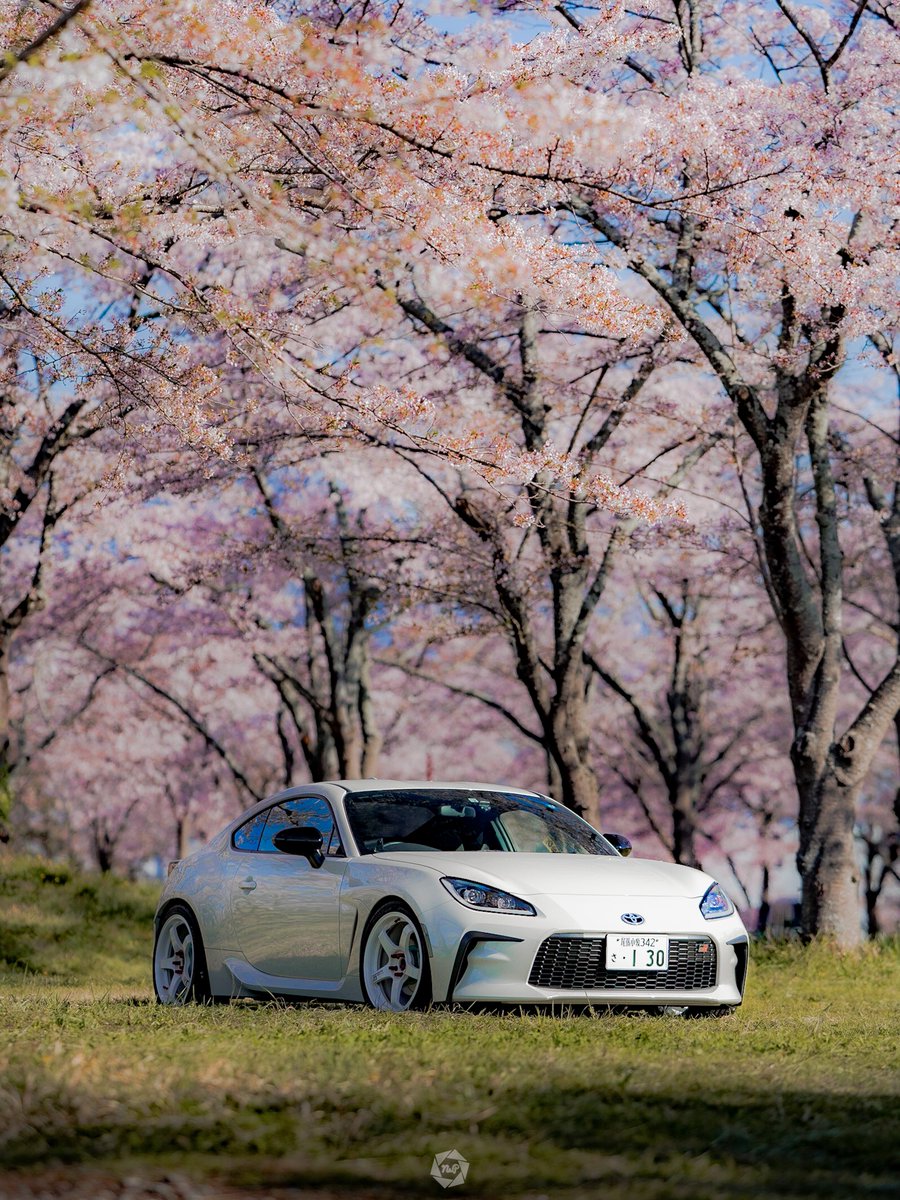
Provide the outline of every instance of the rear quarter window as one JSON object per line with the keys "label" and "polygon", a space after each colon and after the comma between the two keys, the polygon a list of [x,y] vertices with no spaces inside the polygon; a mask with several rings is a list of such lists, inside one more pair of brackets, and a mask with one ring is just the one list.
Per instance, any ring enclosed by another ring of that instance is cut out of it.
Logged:
{"label": "rear quarter window", "polygon": [[245,851],[254,851],[258,850],[261,838],[266,822],[268,810],[264,810],[252,817],[235,831],[232,838],[232,844],[235,849]]}

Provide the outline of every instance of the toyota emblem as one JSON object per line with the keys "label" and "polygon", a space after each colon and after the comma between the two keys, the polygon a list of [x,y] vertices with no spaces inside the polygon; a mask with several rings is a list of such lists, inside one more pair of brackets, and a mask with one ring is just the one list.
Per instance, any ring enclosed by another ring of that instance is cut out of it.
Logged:
{"label": "toyota emblem", "polygon": [[644,918],[642,915],[635,913],[625,913],[621,915],[621,920],[628,925],[639,925],[644,923]]}

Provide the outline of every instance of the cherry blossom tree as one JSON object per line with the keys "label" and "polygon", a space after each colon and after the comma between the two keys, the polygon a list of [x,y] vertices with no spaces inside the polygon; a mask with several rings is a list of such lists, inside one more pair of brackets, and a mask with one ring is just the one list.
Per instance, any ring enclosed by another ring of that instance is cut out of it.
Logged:
{"label": "cherry blossom tree", "polygon": [[862,864],[862,878],[867,930],[873,938],[885,928],[891,928],[896,922],[898,902],[900,895],[900,816],[898,810],[896,779],[896,761],[891,754],[883,754],[871,775],[861,799],[855,831]]}
{"label": "cherry blossom tree", "polygon": [[[158,478],[133,479],[128,498],[113,498],[80,533],[77,569],[59,567],[53,580],[57,600],[44,629],[33,629],[31,654],[49,654],[48,638],[55,629],[58,639],[53,656],[64,662],[67,637],[85,679],[113,677],[84,701],[67,737],[39,760],[49,771],[77,738],[109,718],[107,694],[131,694],[135,706],[166,729],[179,729],[184,748],[168,756],[161,744],[151,765],[153,737],[134,740],[149,757],[125,767],[121,739],[108,739],[90,795],[103,791],[116,769],[124,777],[157,776],[155,808],[173,812],[179,842],[199,825],[213,770],[220,777],[220,805],[239,808],[276,788],[311,778],[350,776],[374,770],[381,739],[380,718],[399,704],[375,706],[369,641],[385,621],[384,586],[368,570],[387,577],[379,520],[351,509],[352,493],[343,493],[334,481],[335,462],[315,460],[302,467],[302,486],[285,487],[299,469],[272,461],[241,474],[220,468],[213,478],[198,482],[200,462],[184,481],[184,452],[158,466]],[[106,810],[96,809],[98,860],[108,866],[122,831],[134,827],[134,811],[121,807],[112,788]],[[31,738],[39,740],[52,719],[32,721]],[[85,569],[95,562],[97,580],[86,588]],[[198,767],[193,779],[186,765],[193,758]]]}
{"label": "cherry blossom tree", "polygon": [[657,573],[655,581],[636,580],[630,596],[641,599],[628,620],[623,614],[607,629],[602,659],[591,656],[591,663],[604,687],[601,704],[622,712],[622,720],[609,728],[606,765],[637,802],[650,828],[673,860],[699,867],[706,852],[714,852],[723,812],[740,812],[748,789],[765,774],[768,786],[782,792],[788,780],[772,778],[767,764],[784,757],[785,746],[777,744],[785,716],[771,700],[776,677],[751,582],[744,576],[728,579],[719,560],[720,578],[708,574],[704,580],[674,580]]}
{"label": "cherry blossom tree", "polygon": [[[187,854],[192,838],[211,836],[234,811],[234,788],[197,730],[160,696],[113,663],[101,662],[89,650],[57,638],[52,658],[42,648],[39,671],[41,688],[53,687],[52,699],[44,698],[42,717],[54,730],[54,736],[36,747],[17,773],[17,803],[13,824],[18,842],[88,862],[101,871],[129,870],[150,857],[171,858]],[[40,724],[35,715],[29,725],[33,733]]]}
{"label": "cherry blossom tree", "polygon": [[[882,128],[886,79],[880,73],[888,28],[866,4],[797,14],[787,4],[755,10],[751,27],[740,21],[741,5],[726,5],[718,14],[695,3],[673,4],[668,19],[675,37],[670,54],[642,57],[622,87],[659,119],[663,138],[690,112],[694,138],[672,140],[662,173],[660,156],[648,162],[654,172],[626,199],[572,182],[569,207],[577,223],[649,285],[701,352],[757,450],[756,477],[747,487],[764,578],[783,633],[794,726],[792,757],[800,801],[800,862],[805,930],[831,934],[845,945],[859,941],[858,876],[852,830],[858,791],[900,704],[900,666],[896,638],[881,659],[879,675],[855,711],[847,713],[842,625],[845,589],[832,396],[838,374],[858,336],[886,346],[884,327],[893,317],[886,282],[891,234]],[[758,84],[753,105],[730,89],[733,52],[756,54],[768,78]],[[879,481],[884,534],[891,541],[897,465]],[[730,116],[719,108],[730,94]],[[750,247],[751,230],[763,236]]]}
{"label": "cherry blossom tree", "polygon": [[[674,5],[667,19],[672,37],[628,62],[625,79],[601,75],[623,109],[644,111],[625,166],[623,151],[611,173],[607,147],[570,123],[557,126],[559,152],[537,171],[525,152],[507,169],[521,189],[499,194],[494,209],[499,221],[521,210],[523,181],[555,186],[557,210],[573,215],[569,240],[595,238],[599,263],[624,264],[649,286],[698,349],[757,451],[745,493],[764,579],[785,639],[787,673],[794,722],[793,763],[800,800],[800,861],[805,928],[851,944],[860,938],[857,902],[858,876],[852,835],[856,796],[900,703],[900,664],[896,642],[855,711],[848,711],[842,626],[846,588],[836,476],[842,451],[832,405],[841,370],[860,335],[882,350],[890,368],[894,356],[883,329],[895,315],[885,283],[890,279],[890,209],[882,139],[886,78],[871,88],[871,71],[884,65],[885,21],[861,3],[833,17],[817,12],[804,23],[789,9],[758,8],[750,34],[744,34],[738,4],[715,16],[700,4]],[[865,488],[891,546],[897,467],[888,463],[886,476]],[[768,78],[736,85],[734,55],[756,55]],[[415,299],[400,302],[459,347],[463,342],[440,316],[430,320]],[[435,146],[451,147],[454,138],[435,131]],[[562,15],[580,29],[577,12],[562,6]],[[565,85],[588,90],[578,75]],[[811,138],[810,125],[827,133]]]}
{"label": "cherry blossom tree", "polygon": [[61,465],[65,457],[67,469],[79,443],[98,434],[108,418],[89,386],[73,394],[47,361],[28,353],[8,314],[6,352],[3,358],[0,407],[0,840],[5,840],[12,796],[11,776],[22,751],[20,731],[14,730],[11,672],[14,639],[28,618],[45,606],[47,561],[51,556],[55,529],[61,517],[91,486]]}
{"label": "cherry blossom tree", "polygon": [[[896,534],[900,512],[895,436],[884,432],[871,465],[860,470],[861,420],[885,430],[883,399],[873,413],[852,397],[853,361],[870,352],[883,377],[894,377],[892,166],[886,136],[896,84],[891,7],[862,0],[799,10],[785,0],[662,0],[653,10],[504,4],[450,25],[398,5],[201,5],[179,0],[149,8],[129,0],[20,7],[8,0],[3,12],[11,37],[0,84],[6,289],[39,336],[104,376],[199,450],[230,455],[239,414],[276,399],[309,438],[387,444],[430,481],[481,574],[479,604],[504,628],[558,794],[578,809],[597,789],[589,750],[586,633],[608,584],[603,564],[633,536],[632,521],[665,518],[665,500],[701,457],[732,451],[758,568],[781,631],[791,713],[805,929],[852,945],[860,936],[853,827],[859,793],[900,706]],[[693,367],[710,416],[667,442],[658,420],[626,437],[620,418],[676,355]],[[848,561],[847,529],[861,527],[863,497],[882,543],[880,577],[890,585],[888,637],[867,637],[855,613],[864,601]],[[72,316],[72,297],[90,285],[116,314],[95,323]],[[125,312],[137,296],[140,330]]]}
{"label": "cherry blossom tree", "polygon": [[[464,289],[513,291],[517,283],[586,308],[595,323],[622,330],[640,328],[649,313],[619,289],[613,270],[598,270],[539,229],[497,228],[488,213],[494,182],[471,166],[417,145],[418,111],[441,123],[460,105],[489,150],[504,95],[532,78],[536,64],[486,19],[485,37],[441,35],[416,13],[361,5],[301,8],[223,3],[207,14],[192,0],[176,0],[153,10],[124,0],[93,0],[62,13],[41,4],[7,7],[11,41],[0,91],[8,151],[4,204],[9,240],[9,277],[49,337],[66,335],[115,374],[118,350],[64,327],[45,295],[47,279],[89,277],[113,298],[138,289],[153,323],[153,372],[144,400],[194,442],[222,437],[209,412],[222,391],[202,352],[210,339],[298,408],[312,431],[324,423],[352,428],[360,413],[416,437],[415,420],[428,416],[422,399],[398,388],[359,383],[337,335],[330,345],[309,335],[310,326],[362,296],[377,321],[377,274],[423,251],[450,265]],[[493,456],[472,431],[448,425],[437,439],[428,429],[432,452],[465,454],[473,464]],[[427,68],[429,38],[436,38],[485,80],[471,91],[456,65]],[[624,40],[614,21],[600,22],[591,46],[599,53],[619,54]],[[453,202],[434,208],[433,187],[451,182]]]}
{"label": "cherry blossom tree", "polygon": [[[547,758],[547,787],[575,811],[595,813],[598,793],[591,741],[590,666],[584,658],[588,634],[605,594],[614,560],[637,528],[628,509],[604,527],[599,504],[583,492],[554,486],[552,470],[540,470],[519,487],[475,485],[468,475],[441,470],[401,449],[399,453],[432,486],[453,529],[447,536],[461,558],[456,569],[445,559],[444,604],[486,617],[507,638],[510,660],[529,703],[531,736],[538,738]],[[562,339],[557,329],[542,329],[533,316],[510,322],[501,337],[475,325],[472,313],[465,340],[420,299],[400,306],[437,335],[449,371],[470,370],[487,379],[488,392],[480,381],[476,384],[486,420],[504,424],[512,446],[518,438],[525,452],[538,457],[554,453],[553,446],[567,443],[566,455],[587,477],[624,420],[627,428],[644,417],[648,447],[642,459],[626,441],[616,469],[624,475],[636,476],[652,462],[662,469],[656,504],[718,440],[719,434],[699,438],[695,429],[638,402],[656,364],[649,350],[609,375],[619,347],[609,348],[590,338],[587,348],[562,355],[553,346]],[[433,598],[437,590],[429,577],[425,585]],[[459,396],[466,384],[465,372],[456,390]],[[566,331],[566,340],[576,341],[577,333]]]}

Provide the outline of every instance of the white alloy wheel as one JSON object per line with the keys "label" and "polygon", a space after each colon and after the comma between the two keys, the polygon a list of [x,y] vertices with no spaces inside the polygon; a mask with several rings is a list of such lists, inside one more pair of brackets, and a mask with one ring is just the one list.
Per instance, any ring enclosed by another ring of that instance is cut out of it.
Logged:
{"label": "white alloy wheel", "polygon": [[192,999],[196,964],[194,934],[186,916],[179,912],[174,912],[165,921],[161,927],[154,951],[154,979],[157,996],[162,1004],[181,1005]]}
{"label": "white alloy wheel", "polygon": [[427,1001],[430,997],[430,973],[422,935],[411,914],[401,909],[392,908],[376,918],[368,932],[363,950],[361,975],[366,999],[377,1009],[400,1012]]}

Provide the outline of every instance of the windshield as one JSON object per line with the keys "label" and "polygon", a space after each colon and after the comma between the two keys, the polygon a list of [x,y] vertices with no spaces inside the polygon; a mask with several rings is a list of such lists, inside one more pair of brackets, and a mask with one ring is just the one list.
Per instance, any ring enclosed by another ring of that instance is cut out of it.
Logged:
{"label": "windshield", "polygon": [[616,855],[616,851],[598,832],[566,808],[545,799],[497,792],[433,789],[347,794],[345,808],[357,846],[362,854],[403,851],[486,851]]}

